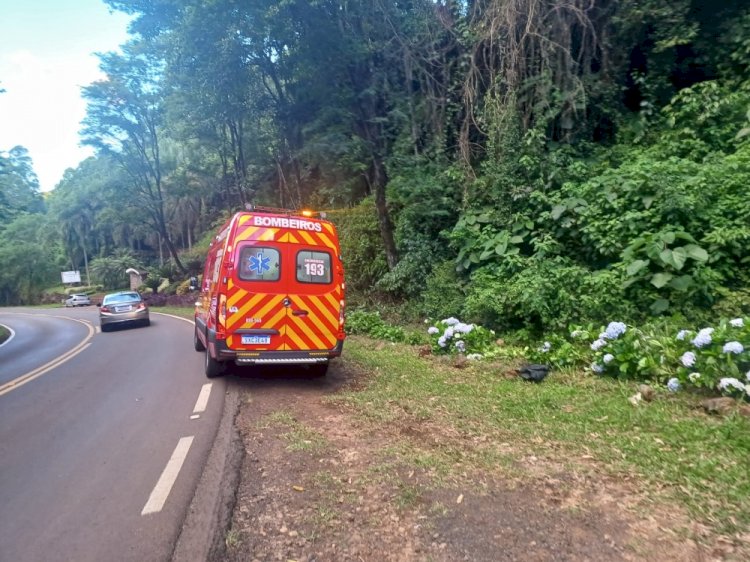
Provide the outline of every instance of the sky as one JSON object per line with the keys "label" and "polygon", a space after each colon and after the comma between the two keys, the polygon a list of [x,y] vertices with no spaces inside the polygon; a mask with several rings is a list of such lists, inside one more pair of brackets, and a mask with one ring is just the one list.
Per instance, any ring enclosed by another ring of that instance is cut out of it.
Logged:
{"label": "sky", "polygon": [[0,88],[6,91],[0,94],[0,151],[7,151],[20,144],[29,151],[42,191],[53,190],[67,168],[73,168],[93,153],[92,148],[80,146],[79,128],[87,106],[81,95],[81,87],[103,77],[98,67],[99,62],[94,53],[113,51],[128,39],[127,30],[129,16],[118,12],[110,13],[109,8],[100,0],[0,0]]}

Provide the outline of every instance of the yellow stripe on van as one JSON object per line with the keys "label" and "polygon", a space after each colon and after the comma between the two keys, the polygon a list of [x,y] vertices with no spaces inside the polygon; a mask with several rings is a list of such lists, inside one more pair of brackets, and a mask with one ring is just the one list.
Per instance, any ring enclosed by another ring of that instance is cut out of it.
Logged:
{"label": "yellow stripe on van", "polygon": [[299,240],[295,237],[293,233],[289,233],[288,238],[289,243],[298,244],[299,244]]}
{"label": "yellow stripe on van", "polygon": [[235,244],[240,241],[249,239],[255,235],[262,228],[258,227],[246,227],[242,232],[238,232],[235,238]]}
{"label": "yellow stripe on van", "polygon": [[[296,306],[308,311],[308,319],[313,325],[317,326],[320,331],[332,331],[338,326],[338,319],[334,319],[330,312],[321,307],[321,303],[316,297],[306,297],[312,302],[309,304],[302,300],[291,297]],[[328,319],[328,323],[323,321]]]}
{"label": "yellow stripe on van", "polygon": [[[294,350],[305,350],[310,349],[310,345],[307,343],[295,332],[294,327],[291,322],[288,322],[286,328],[286,335],[288,339],[292,341],[293,346],[290,345],[289,349]],[[303,326],[302,332],[306,331]]]}
{"label": "yellow stripe on van", "polygon": [[327,235],[323,233],[319,233],[318,236],[323,242],[326,246],[335,250],[336,250],[336,246]]}
{"label": "yellow stripe on van", "polygon": [[239,225],[244,225],[247,221],[251,219],[253,217],[250,215],[244,215],[242,216],[241,216],[238,222]]}
{"label": "yellow stripe on van", "polygon": [[325,304],[320,298],[309,296],[307,297],[318,313],[316,315],[314,311],[309,311],[315,323],[319,326],[323,325],[319,317],[319,315],[324,317],[328,322],[328,329],[331,330],[335,329],[338,325],[338,319]]}
{"label": "yellow stripe on van", "polygon": [[[256,306],[260,300],[261,300],[266,296],[263,294],[259,294],[254,296],[244,305],[239,309],[237,313],[233,313],[231,317],[239,319],[235,322],[231,322],[230,328],[234,327],[236,323],[244,324],[245,323],[244,319],[250,310]],[[248,293],[242,290],[243,296]]]}
{"label": "yellow stripe on van", "polygon": [[[258,318],[262,318],[267,314],[274,308],[283,300],[284,296],[282,295],[276,295],[264,306],[259,311],[255,313]],[[285,307],[282,306],[280,310],[281,313],[285,313]],[[265,293],[263,296],[267,296]],[[264,323],[264,327],[266,327]]]}
{"label": "yellow stripe on van", "polygon": [[286,310],[282,308],[268,321],[263,323],[260,328],[276,328],[278,324],[286,315]]}
{"label": "yellow stripe on van", "polygon": [[317,245],[317,242],[309,233],[302,231],[299,234],[304,240],[308,245]]}
{"label": "yellow stripe on van", "polygon": [[[291,318],[292,322],[304,333],[306,337],[312,341],[314,346],[318,349],[325,349],[327,348],[326,344],[322,341],[314,331],[310,330],[309,326],[305,324],[305,321],[298,317],[292,315]],[[296,336],[296,332],[294,335]]]}
{"label": "yellow stripe on van", "polygon": [[261,235],[258,239],[264,241],[273,241],[276,239],[276,235],[279,231],[279,229],[275,229],[267,228]]}

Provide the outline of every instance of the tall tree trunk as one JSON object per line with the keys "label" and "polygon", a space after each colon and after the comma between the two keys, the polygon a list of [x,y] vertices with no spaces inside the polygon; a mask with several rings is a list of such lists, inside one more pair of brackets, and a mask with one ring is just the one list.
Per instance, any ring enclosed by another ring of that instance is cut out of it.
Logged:
{"label": "tall tree trunk", "polygon": [[372,172],[372,188],[375,194],[375,204],[378,217],[378,223],[380,232],[383,242],[386,255],[386,259],[389,270],[393,270],[396,266],[398,262],[398,256],[393,231],[393,225],[387,209],[386,192],[387,179],[385,169],[381,158],[373,155]]}

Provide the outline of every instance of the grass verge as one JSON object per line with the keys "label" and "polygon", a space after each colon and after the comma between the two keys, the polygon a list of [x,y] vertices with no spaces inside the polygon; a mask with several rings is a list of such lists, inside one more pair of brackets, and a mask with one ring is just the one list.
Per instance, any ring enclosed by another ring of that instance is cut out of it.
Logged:
{"label": "grass verge", "polygon": [[[410,462],[446,469],[459,459],[462,469],[513,469],[529,455],[550,459],[563,465],[588,466],[600,474],[634,481],[654,499],[664,497],[683,504],[693,519],[719,533],[742,533],[750,523],[750,477],[750,419],[736,414],[721,418],[705,415],[699,407],[699,397],[686,393],[674,394],[658,391],[655,401],[634,407],[627,398],[636,392],[637,383],[595,377],[574,371],[553,373],[539,385],[503,375],[497,365],[475,364],[459,370],[435,357],[418,358],[415,348],[396,344],[378,345],[366,338],[350,337],[343,359],[348,368],[375,373],[364,386],[330,398],[351,408],[366,424],[399,427],[405,440],[415,445],[401,448],[399,456],[410,455]],[[431,454],[425,457],[424,444],[429,443]]]}
{"label": "grass verge", "polygon": [[192,320],[194,318],[194,314],[195,308],[193,307],[156,306],[152,306],[150,310],[155,313],[171,314],[172,315],[178,316]]}
{"label": "grass verge", "polygon": [[10,332],[5,327],[0,325],[0,344],[4,343],[9,337],[10,336]]}

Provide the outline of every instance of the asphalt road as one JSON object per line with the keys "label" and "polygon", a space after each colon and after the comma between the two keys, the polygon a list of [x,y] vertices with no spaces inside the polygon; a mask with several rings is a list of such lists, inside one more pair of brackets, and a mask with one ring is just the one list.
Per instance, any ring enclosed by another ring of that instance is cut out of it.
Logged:
{"label": "asphalt road", "polygon": [[206,380],[202,370],[202,355],[192,350],[192,322],[153,313],[151,327],[139,327],[99,333],[95,306],[75,309],[0,309],[0,322],[15,333],[0,349],[0,561],[34,561],[169,560],[216,432],[224,405],[225,383],[223,379]]}

